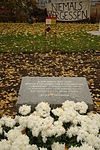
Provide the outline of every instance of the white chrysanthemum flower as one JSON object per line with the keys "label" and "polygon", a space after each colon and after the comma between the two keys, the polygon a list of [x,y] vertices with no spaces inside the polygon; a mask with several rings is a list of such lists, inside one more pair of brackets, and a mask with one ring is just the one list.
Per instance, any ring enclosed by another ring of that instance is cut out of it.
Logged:
{"label": "white chrysanthemum flower", "polygon": [[74,109],[75,105],[75,102],[73,101],[66,100],[62,105],[63,110],[68,110],[70,107],[70,109]]}
{"label": "white chrysanthemum flower", "polygon": [[38,137],[39,134],[41,130],[41,128],[37,127],[37,128],[34,129],[33,127],[32,132],[33,137]]}
{"label": "white chrysanthemum flower", "polygon": [[19,120],[20,116],[16,115],[15,118],[16,123],[19,123]]}
{"label": "white chrysanthemum flower", "polygon": [[6,134],[7,137],[10,142],[12,142],[18,137],[22,135],[21,130],[20,128],[16,127],[15,128],[11,130],[7,133]]}
{"label": "white chrysanthemum flower", "polygon": [[95,120],[96,126],[98,126],[100,129],[100,114],[97,113],[95,114],[92,112],[88,114],[88,116],[92,121],[93,123]]}
{"label": "white chrysanthemum flower", "polygon": [[5,140],[1,140],[0,143],[0,150],[11,150],[11,146],[10,142],[4,139]]}
{"label": "white chrysanthemum flower", "polygon": [[25,144],[21,145],[15,145],[13,143],[10,150],[38,150],[38,147],[35,145],[23,145]]}
{"label": "white chrysanthemum flower", "polygon": [[[24,149],[27,150],[28,148],[29,142],[29,137],[25,135],[21,135],[17,137],[12,144],[11,150],[18,150],[16,149],[20,150],[24,150]],[[26,149],[26,148],[27,148],[27,149]]]}
{"label": "white chrysanthemum flower", "polygon": [[27,127],[32,130],[32,135],[36,137],[37,137],[42,129],[42,126],[43,118],[38,117],[40,116],[35,116],[32,115],[28,116],[27,121]]}
{"label": "white chrysanthemum flower", "polygon": [[39,150],[47,150],[47,148],[39,148]]}
{"label": "white chrysanthemum flower", "polygon": [[52,150],[65,150],[65,144],[59,144],[59,142],[55,143],[52,145]]}
{"label": "white chrysanthemum flower", "polygon": [[74,118],[72,122],[74,124],[72,125],[76,125],[80,124],[81,126],[82,115],[78,114],[77,114],[75,118]]}
{"label": "white chrysanthemum flower", "polygon": [[31,145],[15,145],[13,143],[10,150],[39,150],[37,149],[33,149]]}
{"label": "white chrysanthemum flower", "polygon": [[28,115],[31,111],[31,106],[25,105],[21,106],[19,108],[19,113],[24,116]]}
{"label": "white chrysanthemum flower", "polygon": [[83,101],[81,102],[77,102],[75,105],[74,109],[77,111],[79,111],[80,114],[82,114],[86,113],[88,109],[88,105]]}
{"label": "white chrysanthemum flower", "polygon": [[[87,126],[87,130],[90,134],[94,134],[95,136],[99,133],[99,129],[97,125],[95,124],[96,123],[91,121],[91,126],[90,124],[88,125]],[[86,126],[86,125],[85,124],[85,126]]]}
{"label": "white chrysanthemum flower", "polygon": [[71,109],[66,109],[68,110],[65,110],[61,116],[60,116],[58,120],[64,123],[73,122],[74,118],[77,116],[77,112],[75,110]]}
{"label": "white chrysanthemum flower", "polygon": [[46,141],[48,136],[49,137],[56,136],[57,137],[62,135],[65,134],[66,131],[65,130],[63,126],[62,127],[62,122],[56,121],[57,122],[53,122],[55,123],[53,124],[49,127],[48,128],[41,131],[44,144]]}
{"label": "white chrysanthemum flower", "polygon": [[4,124],[4,122],[3,118],[4,118],[3,116],[0,120],[0,126],[3,126]]}
{"label": "white chrysanthemum flower", "polygon": [[54,115],[60,117],[63,113],[64,112],[62,108],[55,108],[57,109],[53,109],[52,112]]}
{"label": "white chrysanthemum flower", "polygon": [[41,118],[38,116],[30,115],[29,117],[28,115],[27,122],[27,127],[30,129],[34,128],[34,125],[38,123],[36,122],[41,123],[39,122]]}
{"label": "white chrysanthemum flower", "polygon": [[47,139],[46,135],[43,133],[42,134],[42,139],[45,144],[47,140]]}
{"label": "white chrysanthemum flower", "polygon": [[0,127],[0,133],[2,136],[3,131],[2,127]]}
{"label": "white chrysanthemum flower", "polygon": [[72,147],[68,149],[70,150],[96,150],[91,146],[90,146],[87,144],[83,144],[83,145],[79,147],[75,147],[71,146]]}
{"label": "white chrysanthemum flower", "polygon": [[84,140],[87,144],[93,147],[98,150],[100,150],[100,138],[92,134],[89,134]]}
{"label": "white chrysanthemum flower", "polygon": [[[3,125],[5,125],[12,128],[13,127],[15,128],[11,130],[8,133],[4,132],[4,134],[8,139],[10,141],[2,140],[0,143],[0,150],[38,150],[38,149],[43,150],[48,150],[45,148],[39,148],[35,145],[29,145],[29,137],[23,134],[22,135],[22,130],[26,128],[26,127],[30,129],[32,132],[32,136],[37,137],[40,132],[44,143],[46,143],[48,137],[52,137],[53,136],[58,137],[66,133],[66,135],[70,138],[77,135],[77,142],[86,142],[80,147],[72,147],[68,150],[92,150],[97,149],[95,150],[100,150],[100,137],[99,133],[100,125],[100,114],[96,114],[90,113],[87,115],[82,115],[77,112],[83,113],[82,114],[86,112],[87,110],[86,104],[78,102],[79,103],[75,103],[71,101],[66,101],[62,106],[61,108],[57,108],[52,110],[53,114],[59,117],[57,122],[53,120],[55,119],[50,116],[50,109],[51,111],[49,104],[43,102],[37,105],[36,110],[35,112],[28,116],[25,116],[28,113],[30,113],[30,108],[27,108],[31,106],[25,106],[27,105],[22,106],[22,112],[24,116],[17,116],[13,119],[10,117],[5,116],[0,119],[0,134],[2,134],[3,130]],[[54,143],[52,146],[52,150],[65,150],[65,146],[64,144]],[[64,128],[63,123],[68,123],[71,122],[72,124],[68,130],[66,131]],[[19,127],[14,127],[17,122],[18,124],[19,122]],[[2,145],[2,149],[1,148]]]}
{"label": "white chrysanthemum flower", "polygon": [[26,128],[27,126],[27,118],[29,117],[25,116],[26,117],[22,116],[19,118],[19,122],[18,122],[20,126],[23,126],[21,127]]}
{"label": "white chrysanthemum flower", "polygon": [[33,144],[32,146],[32,150],[38,150],[38,147],[37,146]]}
{"label": "white chrysanthemum flower", "polygon": [[100,149],[100,138],[94,135],[89,133],[89,132],[82,128],[80,129],[82,130],[79,130],[77,138],[78,143],[80,140],[81,142],[84,141],[89,145],[97,149],[98,150]]}
{"label": "white chrysanthemum flower", "polygon": [[9,116],[10,117],[7,116],[2,117],[1,119],[3,123],[3,125],[7,126],[8,127],[13,128],[14,127],[16,123],[15,119],[13,119]]}
{"label": "white chrysanthemum flower", "polygon": [[29,115],[31,116],[28,116],[27,121],[27,127],[32,130],[32,135],[36,137],[37,137],[42,130],[45,130],[49,128],[52,124],[54,120],[53,118],[49,116],[50,117],[45,118],[41,118],[40,116]]}
{"label": "white chrysanthemum flower", "polygon": [[79,135],[78,134],[80,128],[77,126],[72,126],[67,130],[66,135],[70,138],[73,136]]}
{"label": "white chrysanthemum flower", "polygon": [[82,116],[81,119],[81,125],[83,129],[84,129],[91,134],[97,135],[99,132],[99,128],[96,121],[94,119],[92,122],[91,118],[90,118],[87,116]]}
{"label": "white chrysanthemum flower", "polygon": [[63,123],[60,121],[55,121],[54,124],[54,126],[56,133],[55,132],[56,137],[61,136],[61,135],[65,134],[66,131],[65,130],[63,126]]}
{"label": "white chrysanthemum flower", "polygon": [[46,117],[50,116],[50,111],[51,109],[48,103],[44,102],[39,103],[36,107],[35,107],[37,115],[39,115],[41,117]]}
{"label": "white chrysanthemum flower", "polygon": [[89,135],[89,133],[83,129],[81,128],[78,133],[77,140],[77,142],[81,141],[81,142],[85,140],[83,139],[86,139]]}
{"label": "white chrysanthemum flower", "polygon": [[54,121],[54,119],[53,118],[49,116],[49,117],[43,119],[42,122],[42,130],[45,130],[51,127]]}

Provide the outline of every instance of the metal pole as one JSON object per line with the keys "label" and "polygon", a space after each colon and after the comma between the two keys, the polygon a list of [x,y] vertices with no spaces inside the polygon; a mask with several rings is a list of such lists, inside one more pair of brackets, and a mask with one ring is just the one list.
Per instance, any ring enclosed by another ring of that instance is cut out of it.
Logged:
{"label": "metal pole", "polygon": [[45,32],[44,43],[45,41],[44,45],[45,51],[46,49],[46,23],[45,25]]}
{"label": "metal pole", "polygon": [[55,27],[54,38],[54,48],[56,51],[56,44],[57,34],[56,36],[57,33],[56,32],[57,28],[56,30],[57,25],[57,23]]}
{"label": "metal pole", "polygon": [[55,38],[55,44],[54,42],[55,48],[53,49],[57,50],[56,49],[56,30],[54,34],[55,34],[54,36]]}

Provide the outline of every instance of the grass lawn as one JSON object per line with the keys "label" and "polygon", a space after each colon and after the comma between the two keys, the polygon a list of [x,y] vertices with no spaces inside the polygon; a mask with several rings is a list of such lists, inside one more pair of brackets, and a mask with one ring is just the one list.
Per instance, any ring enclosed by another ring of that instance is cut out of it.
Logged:
{"label": "grass lawn", "polygon": [[[29,52],[45,51],[54,50],[73,51],[95,50],[100,50],[100,36],[94,36],[87,34],[87,32],[85,31],[98,30],[99,26],[98,24],[75,24],[61,23],[57,23],[56,27],[54,26],[51,27],[51,30],[49,34],[48,32],[46,38],[45,35],[45,23],[37,23],[30,25],[32,24],[28,24],[20,23],[22,24],[16,23],[17,24],[11,23],[0,23],[0,52],[12,51],[17,52]],[[55,36],[54,32],[56,31],[56,41],[55,40]]]}

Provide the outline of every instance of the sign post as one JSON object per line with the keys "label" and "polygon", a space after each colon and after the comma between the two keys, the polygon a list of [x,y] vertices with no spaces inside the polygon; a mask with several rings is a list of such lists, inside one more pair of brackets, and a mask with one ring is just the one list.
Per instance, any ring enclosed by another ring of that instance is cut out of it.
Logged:
{"label": "sign post", "polygon": [[55,25],[54,38],[54,47],[56,50],[56,17],[46,17],[46,21],[45,26],[46,24],[45,31],[45,50],[46,48],[46,41],[47,33],[51,33],[52,28],[50,28],[54,25]]}

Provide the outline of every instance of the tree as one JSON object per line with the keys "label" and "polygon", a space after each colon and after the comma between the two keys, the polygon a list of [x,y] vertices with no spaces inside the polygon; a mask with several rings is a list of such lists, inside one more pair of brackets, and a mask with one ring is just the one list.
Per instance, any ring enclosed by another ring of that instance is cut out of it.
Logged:
{"label": "tree", "polygon": [[[2,0],[2,2],[0,2],[4,9],[8,11],[10,13],[6,13],[5,16],[5,18],[3,15],[2,19],[6,18],[5,19],[6,21],[19,22],[26,22],[33,23],[35,21],[44,21],[45,19],[45,10],[42,10],[38,8],[37,7],[36,3],[37,4],[36,0]],[[1,18],[1,14],[0,17]]]}

